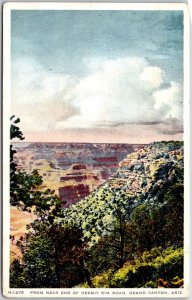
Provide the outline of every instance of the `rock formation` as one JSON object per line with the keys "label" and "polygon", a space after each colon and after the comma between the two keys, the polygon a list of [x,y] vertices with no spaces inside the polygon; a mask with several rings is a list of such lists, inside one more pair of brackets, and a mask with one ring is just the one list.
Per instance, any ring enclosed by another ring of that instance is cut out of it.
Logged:
{"label": "rock formation", "polygon": [[24,169],[30,173],[32,169],[37,169],[39,173],[43,178],[44,185],[43,188],[49,188],[56,191],[57,194],[61,197],[64,207],[65,207],[82,199],[102,184],[116,171],[119,166],[119,162],[128,154],[145,146],[143,145],[115,144],[86,144],[42,143],[15,143],[14,147],[17,151],[15,156],[18,167]]}

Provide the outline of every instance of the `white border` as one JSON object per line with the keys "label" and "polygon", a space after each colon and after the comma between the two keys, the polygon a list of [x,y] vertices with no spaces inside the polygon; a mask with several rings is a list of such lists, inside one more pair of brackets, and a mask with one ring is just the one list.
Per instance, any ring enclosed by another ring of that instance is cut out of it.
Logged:
{"label": "white border", "polygon": [[26,2],[8,2],[4,4],[4,5],[5,14],[7,10],[12,10],[16,9],[21,10],[73,10],[126,10],[185,10],[186,4],[184,3],[120,3],[95,3],[91,2],[87,3],[83,2],[79,3],[80,2],[67,2],[63,3],[59,2]]}
{"label": "white border", "polygon": [[190,167],[189,169],[190,163],[190,22],[189,9],[187,9],[184,14],[184,54],[183,52],[184,58],[184,102],[183,100],[184,108],[184,116],[183,114],[184,120],[184,287],[189,293],[190,285],[190,260],[189,262],[190,254]]}
{"label": "white border", "polygon": [[10,43],[11,29],[10,14],[10,10],[6,10],[6,12],[3,18],[3,206],[3,266],[3,290],[9,286],[9,272],[10,256],[9,258],[10,248],[9,234],[10,228],[10,212],[9,205],[10,201],[9,197],[10,191],[10,173],[9,169],[10,165],[9,160],[10,162],[10,114],[11,92],[11,82],[10,77],[11,71],[10,67],[11,62],[10,57]]}
{"label": "white border", "polygon": [[[3,292],[4,296],[14,298],[12,297],[23,298],[28,297],[39,298],[43,297],[50,298],[75,298],[98,298],[102,297],[107,298],[160,298],[179,298],[188,297],[189,293],[189,257],[190,241],[189,237],[190,219],[189,210],[190,202],[189,188],[190,178],[189,167],[190,163],[189,159],[190,147],[189,136],[190,130],[189,116],[190,110],[189,100],[190,96],[190,66],[189,61],[190,45],[189,41],[190,33],[190,25],[188,5],[184,3],[61,3],[57,2],[53,3],[44,2],[40,3],[30,2],[27,3],[15,2],[4,3],[3,12],[3,101],[3,196],[3,211],[4,215],[3,222]],[[184,262],[184,289],[117,289],[109,289],[105,288],[95,289],[72,289],[9,289],[9,257],[10,249],[9,236],[10,220],[9,189],[10,176],[9,173],[10,146],[9,137],[11,92],[10,79],[10,64],[11,20],[10,16],[11,10],[23,10],[111,10],[183,10],[184,14],[184,171],[184,187],[185,202],[184,213],[185,217],[184,226],[184,251],[185,255]],[[120,291],[125,293],[124,295],[114,294]],[[58,291],[58,295],[50,293]],[[43,295],[37,293],[41,291]],[[178,294],[173,293],[177,290]]]}

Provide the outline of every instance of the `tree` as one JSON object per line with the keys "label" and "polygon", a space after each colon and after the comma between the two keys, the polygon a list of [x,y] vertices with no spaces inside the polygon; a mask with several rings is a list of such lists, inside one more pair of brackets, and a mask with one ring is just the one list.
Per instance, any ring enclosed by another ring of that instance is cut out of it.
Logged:
{"label": "tree", "polygon": [[113,221],[110,228],[104,228],[109,234],[109,238],[111,241],[111,246],[113,250],[116,257],[115,262],[117,267],[121,268],[127,259],[130,255],[130,234],[131,236],[130,217],[132,212],[139,203],[139,199],[137,199],[137,203],[134,202],[135,198],[133,197],[131,198],[119,189],[115,189],[111,191],[113,192],[113,196],[111,200],[109,205],[113,207],[112,213]]}
{"label": "tree", "polygon": [[135,252],[141,253],[146,250],[150,250],[152,248],[162,246],[164,250],[165,248],[170,246],[179,247],[183,247],[183,226],[184,206],[184,202],[183,175],[183,169],[175,168],[173,176],[170,180],[165,182],[163,186],[158,193],[156,192],[157,197],[156,198],[155,203],[145,202],[136,207],[132,214],[131,219],[132,224],[134,228],[136,241],[135,246]]}
{"label": "tree", "polygon": [[[108,206],[110,206],[110,223],[106,224],[102,221],[101,237],[98,242],[91,247],[90,252],[90,259],[89,266],[93,276],[106,271],[110,269],[114,270],[122,267],[127,260],[131,261],[140,256],[145,251],[149,251],[155,247],[161,247],[165,250],[169,245],[177,248],[183,246],[183,206],[184,202],[183,195],[183,169],[175,167],[172,172],[172,176],[160,186],[154,185],[152,190],[146,196],[145,200],[137,198],[135,202],[133,198],[128,197],[122,192],[115,189],[110,192],[114,194],[110,199]],[[155,195],[155,201],[151,200]],[[106,212],[108,211],[106,204]]]}
{"label": "tree", "polygon": [[11,263],[10,270],[10,287],[17,288],[21,288],[25,286],[25,278],[24,267],[17,258]]}
{"label": "tree", "polygon": [[[42,210],[50,210],[50,207],[52,207],[52,211],[60,213],[61,206],[61,202],[60,198],[56,195],[54,195],[54,191],[47,189],[43,191],[40,189],[43,182],[42,176],[40,176],[37,170],[32,170],[31,174],[27,174],[24,170],[19,169],[15,161],[14,157],[16,153],[16,150],[14,150],[13,145],[10,145],[10,201],[11,205],[15,205],[20,206],[25,209],[27,207],[36,206],[36,210],[40,212]],[[11,140],[16,139],[23,140],[25,139],[21,130],[17,125],[20,121],[19,117],[16,120],[15,116],[11,116],[10,137]]]}
{"label": "tree", "polygon": [[[87,245],[83,240],[83,232],[77,227],[62,226],[58,224],[52,224],[45,218],[41,218],[30,225],[30,231],[26,236],[25,243],[21,242],[18,245],[22,251],[23,255],[22,262],[14,261],[11,267],[11,287],[16,288],[63,288],[72,287],[85,281],[87,282],[89,286],[93,287],[88,270],[84,261],[87,259]],[[17,279],[22,277],[22,281]]]}
{"label": "tree", "polygon": [[[29,175],[25,171],[19,170],[14,160],[14,156],[16,152],[11,144],[10,170],[11,176],[11,204],[19,206],[21,201],[24,209],[35,205],[38,213],[38,219],[28,226],[29,231],[23,240],[23,237],[17,244],[23,255],[22,261],[15,260],[12,264],[10,270],[10,285],[15,288],[28,287],[32,288],[65,287],[71,287],[86,280],[90,287],[93,287],[90,277],[89,271],[85,263],[87,255],[87,246],[84,240],[82,231],[76,226],[63,226],[59,224],[57,218],[61,212],[61,201],[58,196],[54,195],[54,191],[47,189],[41,192],[41,186],[43,182],[42,177],[38,174],[37,170],[33,170]],[[23,134],[15,124],[20,123],[19,117],[11,124],[10,133],[11,140],[15,138],[22,140],[24,139]],[[14,115],[11,119],[13,121]]]}
{"label": "tree", "polygon": [[179,182],[175,182],[177,183],[172,184],[167,190],[164,196],[164,201],[165,205],[162,206],[161,211],[161,215],[164,218],[165,222],[164,226],[162,228],[162,235],[164,235],[165,242],[166,246],[170,246],[171,245],[175,247],[179,247],[183,246],[183,233],[184,225],[183,227],[184,217],[184,190],[183,183]]}
{"label": "tree", "polygon": [[[18,185],[17,179],[18,177],[17,165],[14,160],[14,155],[16,154],[16,150],[13,149],[13,145],[11,143],[10,148],[10,201],[13,205],[17,203],[18,201],[18,200],[15,194],[15,190],[17,189]],[[20,121],[20,120],[18,117],[16,120],[14,114],[10,119],[12,123],[11,122],[10,129],[10,138],[11,140],[16,139],[24,140],[24,138],[23,133],[22,133],[17,125]]]}
{"label": "tree", "polygon": [[[105,211],[110,213],[109,218],[110,222],[105,223],[104,219],[97,222],[98,225],[99,223],[101,236],[97,243],[93,244],[90,249],[89,256],[89,268],[91,271],[92,276],[110,269],[112,272],[122,267],[127,260],[132,258],[133,250],[132,246],[133,244],[132,238],[133,236],[133,230],[130,223],[130,216],[135,207],[134,199],[132,199],[119,189],[110,189],[111,196],[110,201],[106,201]],[[105,195],[104,193],[103,197],[108,197],[109,194]]]}

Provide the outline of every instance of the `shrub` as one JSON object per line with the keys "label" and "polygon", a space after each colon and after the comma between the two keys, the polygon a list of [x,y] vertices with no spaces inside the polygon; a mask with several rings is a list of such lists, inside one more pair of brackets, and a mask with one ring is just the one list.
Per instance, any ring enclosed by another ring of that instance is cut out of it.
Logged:
{"label": "shrub", "polygon": [[149,251],[144,252],[140,259],[136,260],[132,263],[128,263],[124,264],[123,268],[119,269],[114,275],[111,281],[111,287],[127,287],[131,288],[136,287],[148,287],[151,283],[151,287],[157,287],[157,282],[159,278],[163,278],[165,280],[173,280],[177,276],[182,279],[183,275],[183,249],[177,249],[169,248],[165,250],[161,253],[159,252],[161,249],[156,248]]}

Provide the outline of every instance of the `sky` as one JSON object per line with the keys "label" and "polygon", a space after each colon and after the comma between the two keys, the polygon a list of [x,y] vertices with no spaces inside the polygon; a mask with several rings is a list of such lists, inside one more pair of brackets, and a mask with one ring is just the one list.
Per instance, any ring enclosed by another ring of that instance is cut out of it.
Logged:
{"label": "sky", "polygon": [[132,10],[116,11],[97,10],[93,11],[63,10],[56,11],[36,10],[12,10],[11,15],[11,112],[21,119],[20,126],[25,136],[27,141],[60,142],[146,143],[161,140],[181,140],[183,135],[183,11],[136,11]]}

